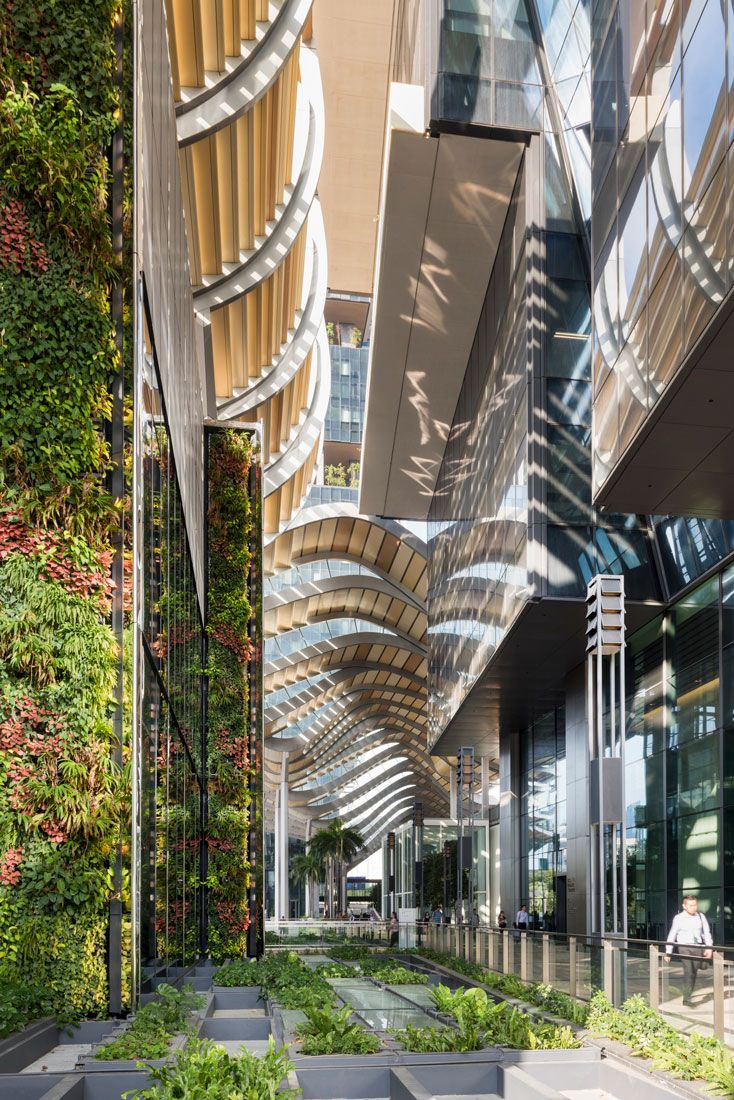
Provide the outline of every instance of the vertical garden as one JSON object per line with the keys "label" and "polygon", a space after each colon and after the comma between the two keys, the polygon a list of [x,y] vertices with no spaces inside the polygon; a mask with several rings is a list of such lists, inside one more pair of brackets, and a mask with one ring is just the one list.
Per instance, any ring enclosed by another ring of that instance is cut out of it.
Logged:
{"label": "vertical garden", "polygon": [[112,387],[120,371],[120,346],[110,305],[121,271],[112,243],[110,148],[119,119],[115,26],[119,0],[43,0],[4,0],[0,20],[0,698],[0,1034],[32,1016],[52,1012],[65,1017],[107,1010],[108,998],[107,942],[110,906],[123,893],[118,856],[130,801],[121,741],[120,646],[113,630],[113,602],[119,612],[122,594],[112,581],[115,552],[120,553],[121,504],[112,494],[114,472],[111,451]]}
{"label": "vertical garden", "polygon": [[208,554],[207,632],[208,638],[208,821],[207,826],[208,950],[215,961],[257,951],[262,941],[262,915],[257,906],[263,890],[256,887],[262,872],[260,839],[262,835],[261,640],[261,530],[259,468],[253,461],[253,438],[247,430],[215,429],[208,431],[208,497],[207,520]]}

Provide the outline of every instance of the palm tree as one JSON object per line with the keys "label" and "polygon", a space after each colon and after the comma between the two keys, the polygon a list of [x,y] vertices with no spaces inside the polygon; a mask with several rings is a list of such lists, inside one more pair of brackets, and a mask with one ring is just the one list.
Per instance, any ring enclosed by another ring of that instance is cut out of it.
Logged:
{"label": "palm tree", "polygon": [[329,871],[328,893],[330,913],[333,913],[335,875],[338,875],[339,886],[337,903],[340,910],[345,907],[345,900],[342,896],[342,865],[345,861],[351,864],[364,844],[364,839],[357,829],[345,825],[341,819],[337,817],[330,821],[327,827],[318,831],[309,841],[309,851],[326,864]]}
{"label": "palm tree", "polygon": [[297,883],[306,885],[306,916],[318,916],[318,896],[314,897],[315,889],[324,878],[324,862],[312,851],[295,855],[291,860],[290,869],[291,876]]}

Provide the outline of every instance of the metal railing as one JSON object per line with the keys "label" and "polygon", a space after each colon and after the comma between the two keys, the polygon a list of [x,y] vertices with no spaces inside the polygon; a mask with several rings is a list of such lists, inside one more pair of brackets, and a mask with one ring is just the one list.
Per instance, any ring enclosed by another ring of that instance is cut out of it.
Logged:
{"label": "metal railing", "polygon": [[713,1034],[723,1041],[734,1043],[734,947],[714,944],[712,960],[698,970],[691,1005],[682,1003],[689,989],[680,957],[665,961],[666,942],[617,937],[594,938],[531,930],[521,933],[515,930],[459,925],[437,925],[432,921],[415,928],[415,940],[432,949],[471,962],[500,974],[512,974],[524,981],[547,984],[583,1001],[588,1001],[596,990],[602,990],[612,1004],[617,1006],[634,994],[641,996],[649,1006],[660,1011],[673,1026]]}
{"label": "metal railing", "polygon": [[424,946],[502,974],[513,975],[526,982],[549,985],[581,1001],[588,1001],[600,989],[616,1007],[636,993],[651,1007],[660,1011],[675,1028],[705,1032],[734,1045],[734,948],[715,944],[710,965],[698,971],[692,1005],[682,1003],[687,987],[680,957],[665,962],[665,942],[619,937],[595,938],[532,930],[521,934],[515,930],[429,923],[400,923],[397,945],[391,935],[389,921],[282,920],[266,919],[266,945],[329,948],[356,942],[377,948],[409,949]]}
{"label": "metal railing", "polygon": [[[265,922],[266,943],[276,947],[278,943],[307,947],[311,945],[337,946],[355,941],[362,941],[368,946],[388,946],[390,940],[389,921],[353,920],[355,921],[305,919],[301,920],[279,920],[269,917]],[[403,926],[404,940],[408,926]],[[408,946],[407,942],[401,942],[399,946]]]}

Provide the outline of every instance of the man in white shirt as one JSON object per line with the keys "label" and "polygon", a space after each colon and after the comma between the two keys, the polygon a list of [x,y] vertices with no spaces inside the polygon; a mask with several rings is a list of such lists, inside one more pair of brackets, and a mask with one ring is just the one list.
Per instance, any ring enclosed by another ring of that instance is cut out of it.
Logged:
{"label": "man in white shirt", "polygon": [[522,904],[517,912],[514,926],[515,928],[514,938],[516,941],[520,939],[520,935],[528,931],[529,916],[526,905]]}
{"label": "man in white shirt", "polygon": [[699,969],[703,959],[711,959],[713,953],[712,948],[713,941],[706,916],[698,912],[698,901],[694,895],[686,895],[683,899],[681,912],[674,917],[667,939],[665,961],[669,963],[675,946],[682,962],[685,983],[683,1005],[692,1006],[692,997]]}

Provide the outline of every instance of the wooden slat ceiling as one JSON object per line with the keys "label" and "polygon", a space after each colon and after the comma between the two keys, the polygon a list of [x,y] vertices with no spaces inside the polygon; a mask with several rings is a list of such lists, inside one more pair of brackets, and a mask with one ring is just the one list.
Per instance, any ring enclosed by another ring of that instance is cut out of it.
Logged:
{"label": "wooden slat ceiling", "polygon": [[[274,81],[246,112],[216,131],[204,130],[198,139],[182,146],[179,152],[191,278],[194,291],[230,273],[256,253],[287,200],[294,181],[294,147],[299,76],[300,42],[298,38]],[[243,394],[268,373],[294,334],[303,300],[308,234],[306,220],[275,268],[263,264],[263,276],[252,289],[213,308],[209,312],[214,391],[219,401]],[[280,5],[270,5],[264,0],[166,0],[175,98],[190,100],[195,91],[213,87],[246,57],[268,29],[265,21],[277,16]],[[313,383],[314,355],[307,354],[297,371],[285,380],[280,391],[236,419],[264,423],[263,451],[265,467],[284,450],[305,414]],[[300,506],[312,480],[318,453],[318,441],[290,479],[265,499],[264,520],[266,535],[276,534]]]}

